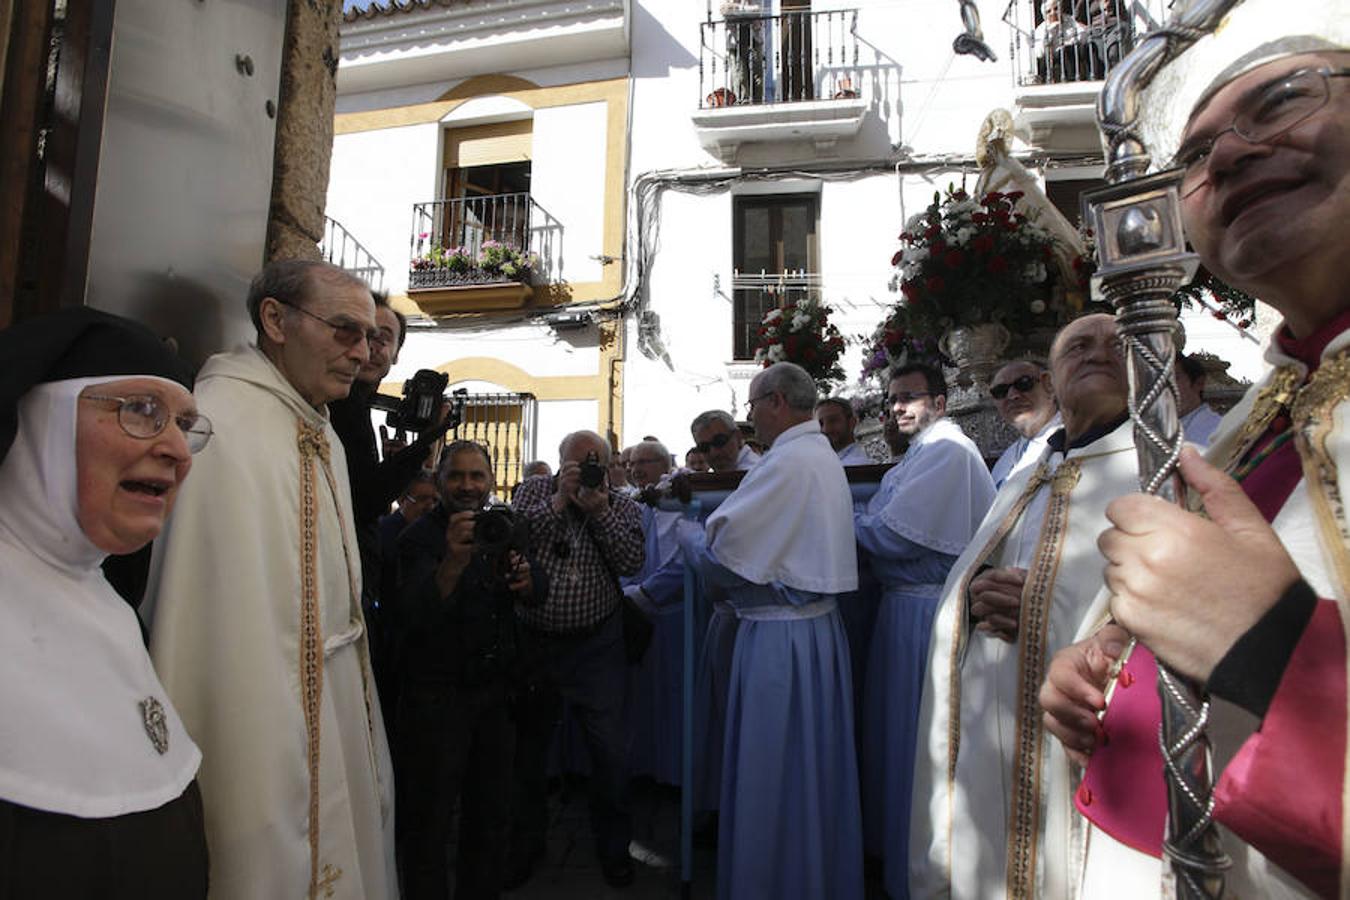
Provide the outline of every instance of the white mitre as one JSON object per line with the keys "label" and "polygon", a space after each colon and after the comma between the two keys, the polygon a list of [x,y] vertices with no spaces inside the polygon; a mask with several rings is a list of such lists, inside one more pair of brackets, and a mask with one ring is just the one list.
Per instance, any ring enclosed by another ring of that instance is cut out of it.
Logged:
{"label": "white mitre", "polygon": [[1180,143],[1180,137],[1194,107],[1220,87],[1257,66],[1285,56],[1350,46],[1350,6],[1343,0],[1244,0],[1233,7],[1214,33],[1201,38],[1170,63],[1160,69],[1141,96],[1138,124],[1141,136],[1152,157],[1152,169],[1167,169]]}

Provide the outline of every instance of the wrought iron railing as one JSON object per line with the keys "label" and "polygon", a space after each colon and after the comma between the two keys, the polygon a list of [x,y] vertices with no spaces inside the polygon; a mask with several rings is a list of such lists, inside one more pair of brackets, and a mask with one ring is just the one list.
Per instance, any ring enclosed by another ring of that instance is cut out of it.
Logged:
{"label": "wrought iron railing", "polygon": [[759,5],[747,6],[745,14],[738,14],[735,2],[723,3],[723,18],[701,23],[699,107],[773,104],[821,99],[857,97],[861,86],[858,73],[859,41],[856,33],[857,9],[810,12],[789,10],[776,15],[762,15]]}
{"label": "wrought iron railing", "polygon": [[1166,20],[1174,0],[1011,0],[1002,19],[1012,26],[1013,38],[1012,50],[1019,85],[1030,85],[1101,81],[1134,47],[1145,33],[1158,27]]}
{"label": "wrought iron railing", "polygon": [[821,290],[821,275],[800,270],[779,273],[762,272],[750,273],[737,271],[733,273],[733,359],[752,359],[758,342],[758,331],[765,315],[771,310],[804,298],[819,299]]}
{"label": "wrought iron railing", "polygon": [[[547,280],[560,233],[558,223],[541,208],[527,192],[470,196],[414,204],[411,242],[410,287],[434,287],[513,280],[522,281]],[[505,273],[476,266],[485,251],[496,245],[524,255],[535,253],[539,267],[522,273],[514,262],[511,271]],[[462,262],[447,262],[448,257],[469,260],[468,267]]]}
{"label": "wrought iron railing", "polygon": [[342,224],[331,218],[325,216],[325,227],[323,239],[318,248],[324,260],[349,271],[366,281],[376,291],[383,290],[384,268],[361,242],[356,239]]}
{"label": "wrought iron railing", "polygon": [[492,454],[497,496],[508,500],[513,489],[521,480],[523,464],[533,457],[537,400],[533,395],[526,393],[481,393],[466,396],[462,424],[457,432],[457,437],[476,441],[487,447]]}

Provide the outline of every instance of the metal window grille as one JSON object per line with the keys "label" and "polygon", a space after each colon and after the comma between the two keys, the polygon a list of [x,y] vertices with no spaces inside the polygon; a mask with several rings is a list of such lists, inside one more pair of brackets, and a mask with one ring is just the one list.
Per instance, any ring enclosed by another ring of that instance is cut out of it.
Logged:
{"label": "metal window grille", "polygon": [[456,437],[476,441],[487,447],[493,457],[497,496],[508,499],[516,485],[520,482],[523,465],[532,458],[535,451],[535,427],[537,412],[537,399],[529,393],[484,393],[468,395],[465,401],[463,419]]}

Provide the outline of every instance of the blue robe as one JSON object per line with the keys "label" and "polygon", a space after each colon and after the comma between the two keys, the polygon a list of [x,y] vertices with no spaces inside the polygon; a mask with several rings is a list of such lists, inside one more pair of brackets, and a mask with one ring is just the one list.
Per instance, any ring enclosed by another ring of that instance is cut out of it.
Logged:
{"label": "blue robe", "polygon": [[996,491],[976,447],[949,420],[940,419],[917,437],[903,461],[886,474],[865,512],[854,512],[855,535],[860,553],[883,590],[867,660],[862,717],[862,788],[865,843],[868,853],[883,859],[885,887],[892,900],[908,898],[909,827],[919,717],[932,624],[948,572],[986,513]]}
{"label": "blue robe", "polygon": [[643,507],[643,526],[646,539],[646,562],[639,574],[621,580],[630,597],[638,587],[641,592],[633,599],[649,616],[653,625],[652,642],[638,665],[630,667],[627,699],[630,775],[649,776],[664,784],[680,786],[683,706],[683,555],[678,549],[663,563],[668,548],[663,545],[678,538],[672,532],[662,535],[657,527],[658,517],[679,515]]}
{"label": "blue robe", "polygon": [[737,623],[730,671],[721,782],[717,896],[723,900],[747,898],[857,900],[863,896],[860,802],[853,732],[852,690],[847,642],[833,595],[749,582],[721,565],[709,549],[700,547],[694,560],[710,597],[733,607]]}

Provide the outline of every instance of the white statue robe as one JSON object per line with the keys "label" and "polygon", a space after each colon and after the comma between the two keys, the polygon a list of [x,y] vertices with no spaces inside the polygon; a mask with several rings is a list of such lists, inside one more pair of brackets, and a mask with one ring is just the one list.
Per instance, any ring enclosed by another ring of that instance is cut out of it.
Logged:
{"label": "white statue robe", "polygon": [[[1102,583],[1103,561],[1094,542],[1106,523],[1105,508],[1110,501],[1137,488],[1137,463],[1129,421],[1087,445],[1061,453],[1046,447],[1033,465],[1023,467],[1004,485],[971,543],[951,570],[935,622],[921,713],[910,848],[911,896],[969,898],[1064,897],[1070,869],[1071,793],[1076,782],[1061,746],[1042,730],[1037,695],[1051,656],[1072,640]],[[985,567],[1024,567],[1027,571],[1017,643],[1011,644],[971,629],[968,593],[969,581]]]}
{"label": "white statue robe", "polygon": [[[199,375],[195,393],[200,411],[214,422],[214,439],[198,456],[154,555],[147,597],[152,632],[151,655],[167,690],[203,755],[200,779],[211,858],[211,900],[318,897],[372,900],[397,896],[393,852],[392,772],[370,666],[360,603],[360,570],[344,451],[325,414],[309,405],[257,349],[250,347],[210,358]],[[310,434],[309,448],[327,447],[327,464],[315,454],[302,459],[301,432]]]}

